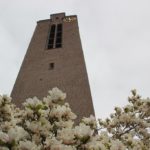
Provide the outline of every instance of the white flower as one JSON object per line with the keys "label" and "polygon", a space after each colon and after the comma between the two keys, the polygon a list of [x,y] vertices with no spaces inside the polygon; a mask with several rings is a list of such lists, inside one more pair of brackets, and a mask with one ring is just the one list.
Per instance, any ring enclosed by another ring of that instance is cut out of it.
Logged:
{"label": "white flower", "polygon": [[49,109],[43,110],[44,109],[39,109],[38,112],[42,117],[48,117],[48,115],[50,110]]}
{"label": "white flower", "polygon": [[121,122],[129,123],[131,120],[132,119],[130,115],[128,114],[123,113],[122,115],[121,113],[121,117],[120,115],[119,119]]}
{"label": "white flower", "polygon": [[51,150],[76,150],[76,148],[72,146],[68,145],[69,146],[62,144],[62,142],[55,139],[57,138],[47,138],[46,141],[46,147]]}
{"label": "white flower", "polygon": [[41,134],[33,134],[32,139],[32,141],[36,142],[34,143],[40,145],[41,143],[41,139],[42,139],[40,135]]}
{"label": "white flower", "polygon": [[36,97],[32,97],[34,98],[29,98],[25,100],[27,101],[22,104],[26,107],[33,108],[41,107],[43,104],[42,105],[42,101],[41,101]]}
{"label": "white flower", "polygon": [[69,145],[69,144],[73,144],[75,142],[74,138],[75,140],[74,131],[74,130],[70,128],[65,128],[63,129],[58,131],[57,139],[58,137],[58,139],[63,141],[63,143]]}
{"label": "white flower", "polygon": [[17,126],[14,127],[16,128],[12,128],[8,130],[8,134],[10,139],[10,141],[16,140],[14,141],[20,141],[18,140],[24,139],[30,135],[21,127]]}
{"label": "white flower", "polygon": [[0,141],[5,142],[3,143],[7,143],[9,140],[9,136],[5,133],[1,131],[0,132]]}
{"label": "white flower", "polygon": [[75,127],[74,129],[74,133],[76,137],[80,139],[92,136],[92,135],[94,131],[92,130],[91,130],[90,126],[88,126],[84,125],[86,124],[80,123],[80,125]]}
{"label": "white flower", "polygon": [[52,101],[55,102],[57,102],[59,100],[64,100],[66,97],[66,93],[64,93],[59,89],[56,87],[54,88],[48,92]]}
{"label": "white flower", "polygon": [[34,121],[30,122],[31,121],[26,121],[26,125],[29,130],[30,128],[30,132],[31,131],[34,133],[39,133],[40,127],[40,126],[39,122]]}
{"label": "white flower", "polygon": [[72,112],[70,108],[63,105],[64,106],[57,105],[59,106],[57,106],[51,110],[50,115],[51,117],[55,117],[59,119],[63,118],[61,117],[66,117],[66,119],[75,119],[76,117],[76,115]]}
{"label": "white flower", "polygon": [[10,149],[6,147],[1,147],[0,145],[0,150],[10,150]]}
{"label": "white flower", "polygon": [[72,120],[64,121],[60,120],[59,122],[55,122],[56,126],[59,128],[72,128],[74,123]]}
{"label": "white flower", "polygon": [[86,144],[86,148],[89,150],[106,150],[105,144],[99,141],[95,138],[92,138],[92,140]]}
{"label": "white flower", "polygon": [[115,109],[116,111],[108,118],[103,121],[99,119],[99,134],[93,132],[96,127],[96,120],[92,115],[88,118],[84,117],[81,123],[77,126],[73,126],[76,115],[71,111],[69,104],[63,101],[66,96],[63,92],[56,88],[55,88],[50,91],[48,96],[42,101],[35,97],[33,99],[29,99],[24,103],[25,109],[22,110],[15,107],[15,105],[11,104],[11,98],[4,96],[0,96],[0,150],[7,150],[11,149],[24,150],[75,150],[79,149],[94,150],[126,150],[130,149],[135,150],[150,150],[150,125],[149,121],[150,111],[150,99],[143,100],[139,96],[135,94],[131,97],[130,96],[129,104],[123,108],[116,107]]}
{"label": "white flower", "polygon": [[12,99],[12,98],[6,95],[1,96],[0,94],[0,106],[3,104],[10,104]]}
{"label": "white flower", "polygon": [[123,110],[119,107],[115,107],[115,110],[117,114],[120,114],[122,111]]}
{"label": "white flower", "polygon": [[84,117],[82,120],[82,122],[86,124],[87,125],[92,126],[90,127],[96,128],[97,125],[95,117],[93,115],[89,115],[91,116],[87,118],[88,117]]}
{"label": "white flower", "polygon": [[62,144],[62,143],[61,139],[60,141],[55,138],[56,137],[50,138],[53,136],[50,136],[46,138],[45,144],[47,148],[52,146],[53,145],[58,145]]}
{"label": "white flower", "polygon": [[23,115],[29,117],[33,118],[34,116],[34,111],[33,110],[29,108],[25,108],[26,111],[25,112]]}
{"label": "white flower", "polygon": [[31,121],[33,122],[26,121],[26,125],[28,129],[34,133],[39,134],[39,133],[46,136],[49,135],[49,131],[52,127],[48,120],[46,118],[42,117],[37,121]]}
{"label": "white flower", "polygon": [[76,150],[76,148],[74,147],[61,144],[59,145],[52,145],[50,150]]}
{"label": "white flower", "polygon": [[54,106],[53,105],[53,103],[51,97],[52,96],[47,95],[49,96],[43,98],[43,102],[49,106],[50,107]]}
{"label": "white flower", "polygon": [[11,106],[9,104],[5,104],[1,109],[5,114],[9,114],[9,116],[12,112]]}
{"label": "white flower", "polygon": [[126,150],[126,148],[121,141],[117,140],[113,141],[112,140],[112,144],[110,150]]}
{"label": "white flower", "polygon": [[97,134],[97,139],[101,140],[103,144],[104,143],[109,143],[110,139],[110,138],[107,133],[106,131],[102,131],[99,136],[99,138]]}
{"label": "white flower", "polygon": [[37,146],[34,142],[28,141],[20,141],[19,144],[19,150],[41,150],[41,146]]}

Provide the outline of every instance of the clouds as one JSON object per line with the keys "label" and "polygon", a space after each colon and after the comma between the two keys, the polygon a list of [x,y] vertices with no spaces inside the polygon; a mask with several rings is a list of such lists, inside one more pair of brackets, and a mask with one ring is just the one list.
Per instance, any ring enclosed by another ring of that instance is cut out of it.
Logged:
{"label": "clouds", "polygon": [[78,14],[80,32],[83,48],[87,66],[93,98],[96,110],[98,116],[107,116],[112,110],[115,105],[124,105],[126,102],[126,98],[131,88],[137,88],[143,95],[148,96],[150,92],[150,83],[149,79],[150,73],[150,50],[149,52],[150,46],[150,9],[149,11],[150,1],[146,0],[125,0],[104,0],[94,1],[88,0],[84,1],[76,0],[37,0],[32,0],[28,1],[20,0],[1,0],[0,3],[0,58],[0,93],[10,93],[23,58],[36,25],[36,21],[49,18],[49,15],[53,13],[66,12],[67,15]]}

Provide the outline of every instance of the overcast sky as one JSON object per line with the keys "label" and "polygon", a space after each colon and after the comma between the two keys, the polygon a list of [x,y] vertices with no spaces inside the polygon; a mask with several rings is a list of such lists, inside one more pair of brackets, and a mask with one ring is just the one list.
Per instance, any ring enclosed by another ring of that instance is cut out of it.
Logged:
{"label": "overcast sky", "polygon": [[150,96],[150,0],[75,0],[0,0],[0,94],[5,93],[10,94],[29,43],[35,27],[38,20],[49,19],[49,15],[55,13],[66,12],[66,15],[78,15],[78,19],[83,49],[90,83],[95,110],[98,117],[106,117],[112,112],[114,106],[123,106],[127,103],[127,99],[131,89],[136,88],[142,96],[146,97]]}

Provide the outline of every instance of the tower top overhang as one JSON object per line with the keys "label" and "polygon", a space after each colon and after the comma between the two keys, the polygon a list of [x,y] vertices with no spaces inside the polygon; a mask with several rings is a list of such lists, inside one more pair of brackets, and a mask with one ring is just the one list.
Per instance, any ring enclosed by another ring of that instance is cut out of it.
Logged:
{"label": "tower top overhang", "polygon": [[37,21],[37,23],[42,22],[48,21],[55,22],[65,20],[70,21],[68,20],[72,20],[73,17],[76,21],[77,17],[77,15],[72,15],[66,16],[65,12],[61,12],[63,13],[58,13],[52,14],[50,15],[50,19],[41,20]]}

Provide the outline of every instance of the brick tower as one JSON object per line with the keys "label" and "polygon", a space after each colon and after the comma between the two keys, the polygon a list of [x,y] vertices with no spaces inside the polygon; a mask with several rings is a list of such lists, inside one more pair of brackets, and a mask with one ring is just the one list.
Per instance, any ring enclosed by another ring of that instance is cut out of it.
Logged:
{"label": "brick tower", "polygon": [[91,95],[84,58],[81,44],[77,19],[77,16],[65,16],[65,13],[60,13],[58,14],[52,14],[50,19],[38,21],[37,25],[29,46],[23,62],[15,84],[11,94],[14,102],[19,106],[27,98],[35,96],[41,98],[47,95],[48,90],[52,89],[53,87],[57,87],[63,91],[67,93],[67,99],[72,109],[77,115],[79,120],[84,116],[94,115],[94,112]]}

